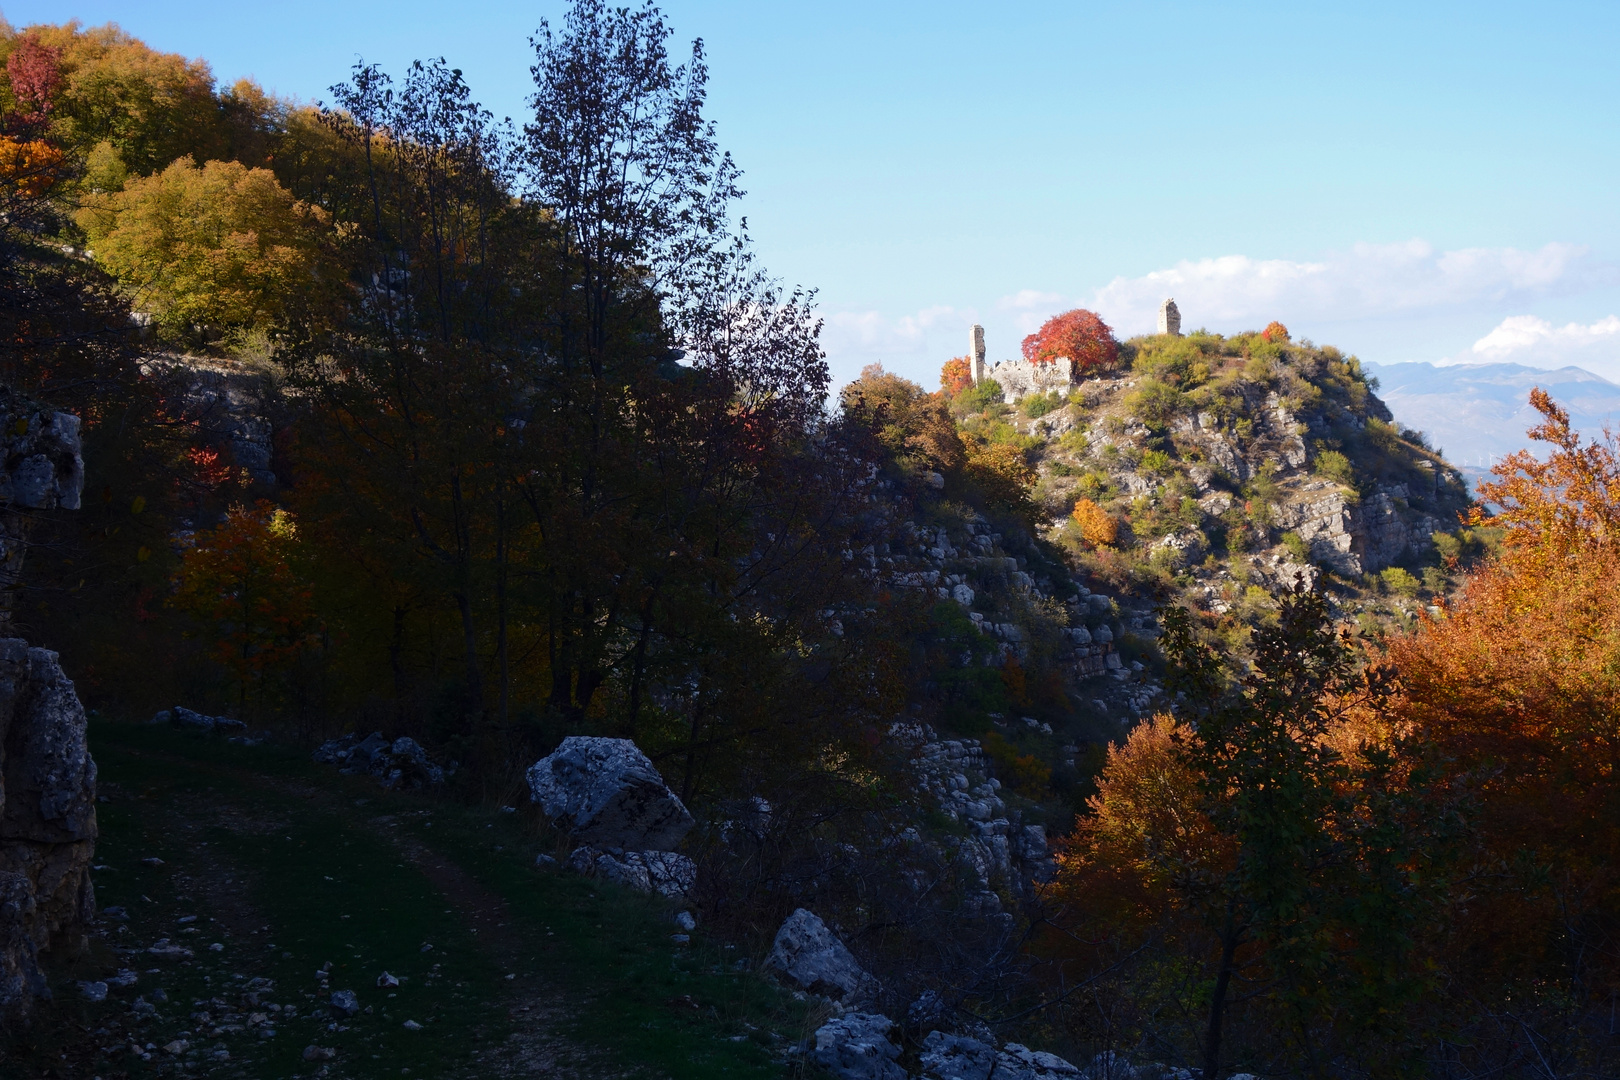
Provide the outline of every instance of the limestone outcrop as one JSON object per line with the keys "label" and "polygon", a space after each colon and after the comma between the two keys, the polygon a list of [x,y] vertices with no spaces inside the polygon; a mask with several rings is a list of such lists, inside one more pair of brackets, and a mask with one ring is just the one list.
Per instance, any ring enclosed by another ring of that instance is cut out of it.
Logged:
{"label": "limestone outcrop", "polygon": [[[95,805],[96,768],[88,749],[85,712],[55,653],[14,637],[0,637],[0,1016],[24,1015],[33,999],[50,995],[39,965],[39,954],[72,937],[95,914],[90,869],[97,832]],[[12,596],[20,576],[30,530],[37,512],[78,508],[84,479],[79,419],[0,389],[0,594],[0,629],[9,628]]]}

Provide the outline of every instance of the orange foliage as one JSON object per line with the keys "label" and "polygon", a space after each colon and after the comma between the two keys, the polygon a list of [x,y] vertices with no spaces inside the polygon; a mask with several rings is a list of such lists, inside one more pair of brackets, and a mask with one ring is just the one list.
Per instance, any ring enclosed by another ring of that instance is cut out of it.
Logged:
{"label": "orange foliage", "polygon": [[1082,817],[1058,857],[1060,893],[1109,922],[1150,923],[1174,902],[1171,894],[1179,879],[1232,861],[1231,845],[1215,830],[1201,808],[1200,777],[1181,751],[1182,732],[1174,718],[1161,714],[1133,729],[1124,746],[1109,746],[1105,769],[1097,781],[1098,792],[1087,801],[1090,814]]}
{"label": "orange foliage", "polygon": [[1111,547],[1118,541],[1118,522],[1101,507],[1089,498],[1082,498],[1075,503],[1072,515],[1081,530],[1084,541],[1092,547]]}
{"label": "orange foliage", "polygon": [[1075,309],[1047,320],[1037,332],[1026,337],[1022,343],[1022,354],[1028,360],[1039,363],[1052,361],[1059,357],[1068,357],[1080,371],[1112,366],[1118,359],[1118,347],[1110,328],[1095,313],[1082,309]]}
{"label": "orange foliage", "polygon": [[947,395],[955,396],[973,384],[970,364],[966,357],[957,357],[946,362],[941,369],[941,388]]}
{"label": "orange foliage", "polygon": [[1434,741],[1478,800],[1474,822],[1482,867],[1490,868],[1461,917],[1470,960],[1505,974],[1544,969],[1580,951],[1587,964],[1607,964],[1606,971],[1583,973],[1593,990],[1620,989],[1620,967],[1605,948],[1585,950],[1583,944],[1620,932],[1620,672],[1620,456],[1612,439],[1585,446],[1569,428],[1568,416],[1538,388],[1530,400],[1546,419],[1531,435],[1556,447],[1545,463],[1521,452],[1495,467],[1496,480],[1480,485],[1480,495],[1503,509],[1490,523],[1506,526],[1503,556],[1472,579],[1445,617],[1428,623],[1422,633],[1393,641],[1388,650],[1403,679],[1398,715]]}
{"label": "orange foliage", "polygon": [[38,198],[46,194],[61,178],[65,159],[63,153],[45,142],[38,140],[19,141],[8,136],[0,135],[0,182],[13,188],[25,197]]}
{"label": "orange foliage", "polygon": [[314,626],[312,592],[296,569],[297,531],[291,515],[261,499],[254,508],[233,507],[219,526],[200,534],[183,554],[170,604],[197,619],[212,639],[217,660],[235,677],[244,708],[249,687],[273,670],[285,666],[306,647]]}
{"label": "orange foliage", "polygon": [[1290,341],[1290,334],[1286,326],[1278,321],[1273,321],[1265,327],[1260,336],[1268,343],[1281,343]]}

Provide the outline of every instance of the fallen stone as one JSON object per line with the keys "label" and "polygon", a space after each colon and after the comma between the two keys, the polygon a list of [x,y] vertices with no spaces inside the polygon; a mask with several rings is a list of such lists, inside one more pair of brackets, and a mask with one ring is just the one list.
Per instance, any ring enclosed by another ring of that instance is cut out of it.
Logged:
{"label": "fallen stone", "polygon": [[788,980],[803,990],[840,1000],[853,1000],[869,993],[875,986],[875,980],[863,970],[848,949],[816,915],[801,907],[785,920],[776,936],[765,966],[780,972]]}
{"label": "fallen stone", "polygon": [[164,1045],[162,1048],[165,1052],[176,1056],[182,1054],[188,1050],[191,1044],[187,1040],[177,1039]]}
{"label": "fallen stone", "polygon": [[526,774],[533,799],[557,825],[585,844],[639,851],[672,849],[693,825],[693,818],[675,794],[666,785],[650,761],[630,740],[571,735],[550,755],[536,763]]}
{"label": "fallen stone", "polygon": [[923,1080],[989,1080],[996,1065],[997,1054],[993,1046],[967,1036],[951,1035],[935,1030],[925,1038],[919,1059]]}
{"label": "fallen stone", "polygon": [[385,970],[376,980],[376,986],[379,988],[396,988],[400,985],[399,979]]}
{"label": "fallen stone", "polygon": [[331,1012],[336,1016],[354,1016],[360,1012],[360,1007],[357,996],[352,990],[339,990],[332,993],[328,1002]]}
{"label": "fallen stone", "polygon": [[125,969],[119,971],[116,975],[109,977],[105,980],[110,989],[126,989],[135,985],[139,981],[136,971]]}
{"label": "fallen stone", "polygon": [[599,854],[594,861],[591,868],[596,876],[645,892],[656,892],[672,899],[678,899],[689,893],[696,883],[696,864],[688,857],[669,851],[642,851],[638,852],[625,852],[618,856]]}
{"label": "fallen stone", "polygon": [[102,1002],[106,1000],[109,988],[106,981],[81,981],[77,983],[81,997],[90,1002]]}
{"label": "fallen stone", "polygon": [[906,1071],[896,1062],[901,1050],[886,1037],[895,1024],[882,1014],[850,1013],[827,1022],[815,1031],[811,1059],[841,1080],[906,1080]]}
{"label": "fallen stone", "polygon": [[209,733],[246,730],[245,722],[226,717],[208,716],[180,706],[177,706],[168,711],[169,722],[172,726],[187,730]]}
{"label": "fallen stone", "polygon": [[335,1049],[311,1044],[305,1047],[302,1053],[302,1059],[307,1062],[322,1061],[329,1061],[336,1057]]}
{"label": "fallen stone", "polygon": [[689,932],[695,929],[697,923],[695,918],[690,911],[683,910],[674,916],[675,923],[684,931]]}
{"label": "fallen stone", "polygon": [[413,1020],[406,1020],[401,1026],[408,1031],[419,1031],[423,1029],[423,1025]]}
{"label": "fallen stone", "polygon": [[556,870],[560,865],[557,859],[549,855],[544,854],[540,854],[536,856],[534,865],[536,869],[549,870]]}
{"label": "fallen stone", "polygon": [[153,945],[146,950],[149,955],[161,960],[186,960],[193,959],[195,955],[192,949],[183,946],[173,945],[163,941]]}
{"label": "fallen stone", "polygon": [[1074,1080],[1084,1080],[1086,1074],[1069,1062],[1050,1053],[1031,1050],[1021,1044],[1007,1043],[997,1055],[993,1080]]}

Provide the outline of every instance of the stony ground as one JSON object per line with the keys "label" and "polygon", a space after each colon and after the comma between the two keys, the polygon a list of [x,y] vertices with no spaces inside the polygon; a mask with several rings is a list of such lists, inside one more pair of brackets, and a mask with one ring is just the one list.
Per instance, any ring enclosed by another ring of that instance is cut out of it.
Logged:
{"label": "stony ground", "polygon": [[[533,866],[540,842],[520,814],[471,810],[445,799],[382,792],[366,778],[341,776],[285,749],[240,746],[152,727],[108,723],[92,728],[92,747],[102,771],[96,886],[103,917],[81,955],[51,963],[55,999],[31,1030],[0,1048],[0,1073],[8,1077],[492,1077],[779,1077],[799,1071],[788,1050],[808,1022],[801,1007],[751,972],[755,961],[694,934],[690,945],[673,942],[672,908],[656,900]],[[335,992],[353,992],[353,1012],[332,1007]]]}

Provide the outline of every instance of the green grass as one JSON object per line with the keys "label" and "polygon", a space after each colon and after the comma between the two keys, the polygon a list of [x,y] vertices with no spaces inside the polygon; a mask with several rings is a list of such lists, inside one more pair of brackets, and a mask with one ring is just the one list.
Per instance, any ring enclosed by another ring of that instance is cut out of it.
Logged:
{"label": "green grass", "polygon": [[[783,1076],[781,1048],[804,1035],[805,1007],[750,970],[752,961],[698,933],[688,947],[672,944],[669,903],[578,876],[533,869],[534,854],[551,842],[525,814],[490,813],[422,795],[384,793],[366,778],[345,777],[283,749],[238,746],[148,726],[100,723],[91,730],[104,793],[96,879],[99,905],[128,908],[127,929],[52,971],[58,1000],[6,1060],[26,1077],[82,1061],[85,1075],[291,1077],[316,1071],[300,1055],[311,1044],[336,1049],[334,1074],[350,1077],[478,1075],[517,1052],[506,1045],[511,1036],[587,1075],[631,1073],[675,1078]],[[274,980],[261,999],[297,1009],[294,1020],[273,1015],[274,1037],[260,1039],[251,1031],[216,1038],[189,1015],[212,998],[235,1005],[250,979]],[[157,1050],[148,1062],[121,1050],[105,1058],[95,1049],[127,1031],[129,1001],[160,986],[171,1000],[139,1038],[160,1046],[188,1031],[193,1049],[177,1058]],[[127,966],[143,971],[138,985],[97,1006],[81,1001],[72,983]],[[162,937],[192,947],[197,957],[183,964],[117,957],[112,948]],[[365,1011],[332,1030],[326,998],[336,989],[354,989]],[[396,990],[375,987],[384,969],[402,980]],[[199,932],[185,935],[175,920],[190,913]],[[315,972],[329,961],[333,967],[324,987]]]}

